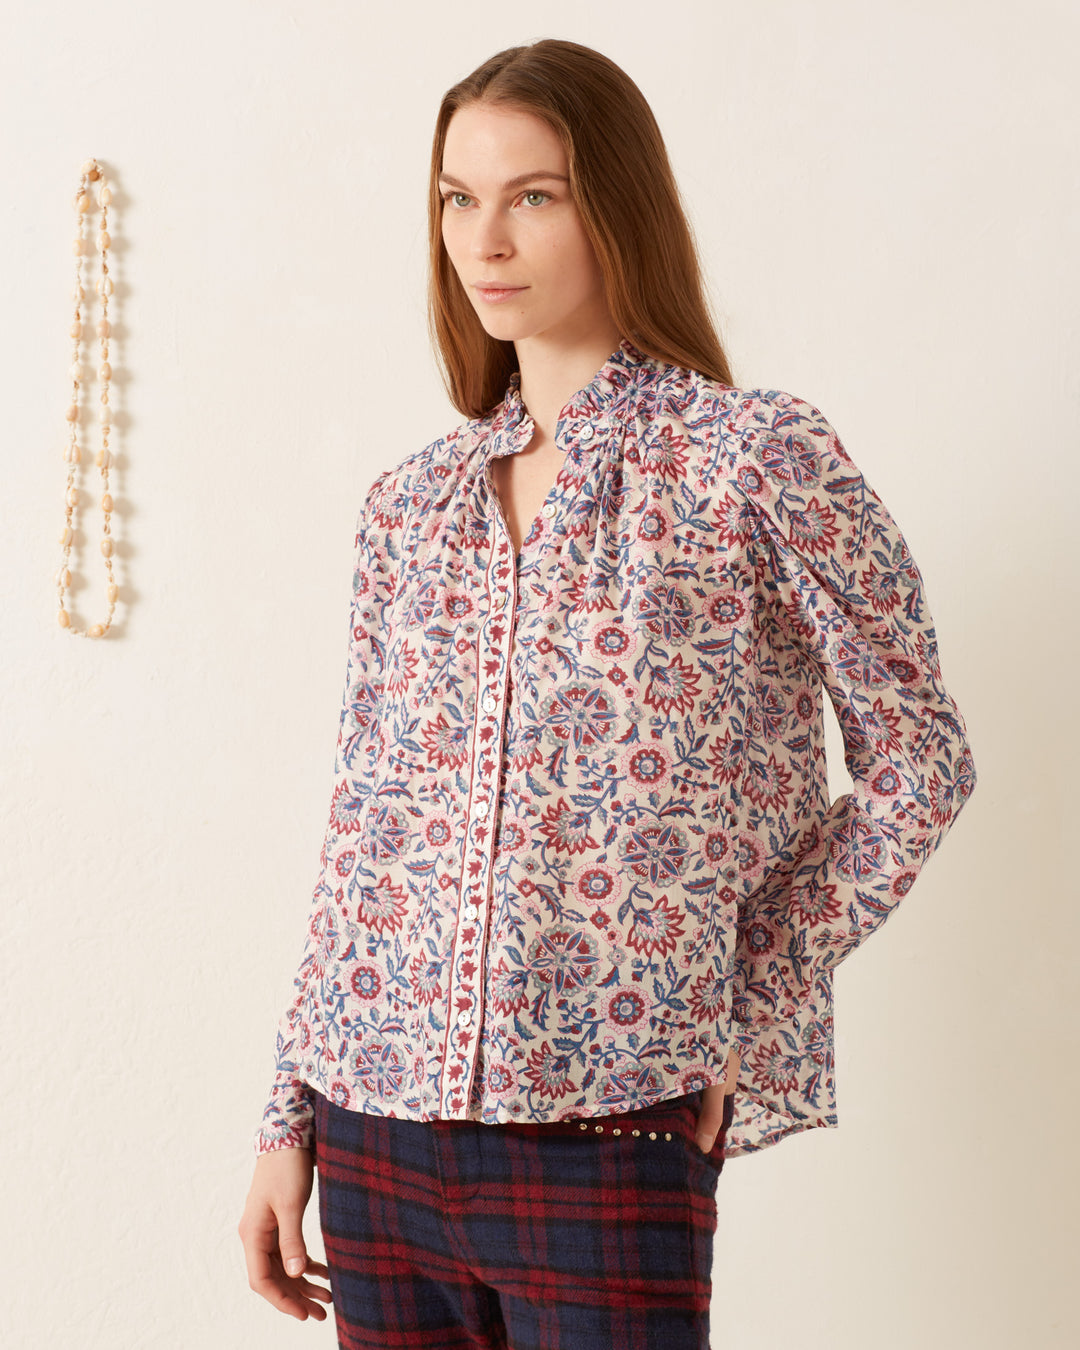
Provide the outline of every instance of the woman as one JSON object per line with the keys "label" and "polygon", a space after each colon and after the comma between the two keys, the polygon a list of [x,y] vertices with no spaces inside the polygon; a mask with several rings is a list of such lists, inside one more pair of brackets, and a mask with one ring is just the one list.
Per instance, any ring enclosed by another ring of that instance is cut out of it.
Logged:
{"label": "woman", "polygon": [[[240,1229],[252,1288],[293,1317],[323,1319],[332,1300],[341,1346],[707,1345],[716,1187],[725,1156],[755,1151],[801,1129],[836,1126],[831,989],[834,967],[892,912],[972,791],[976,778],[962,718],[943,686],[920,575],[894,522],[817,408],[782,391],[736,389],[706,308],[695,250],[657,125],[635,84],[603,55],[569,42],[545,41],[499,53],[444,96],[434,139],[430,206],[433,333],[463,425],[376,479],[359,514],[347,674],[330,817],[295,998],[281,1020],[276,1078],[256,1140],[257,1166]],[[854,791],[830,804],[824,777],[822,687],[837,709]],[[307,1259],[301,1228],[317,1159],[327,1266]]]}

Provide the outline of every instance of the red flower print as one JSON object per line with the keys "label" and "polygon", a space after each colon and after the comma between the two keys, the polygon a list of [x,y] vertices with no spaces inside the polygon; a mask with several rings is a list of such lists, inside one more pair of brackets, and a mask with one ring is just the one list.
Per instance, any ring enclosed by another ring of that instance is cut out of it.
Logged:
{"label": "red flower print", "polygon": [[455,770],[463,767],[468,749],[468,730],[462,723],[451,725],[441,711],[436,720],[426,722],[421,731],[421,740],[425,747],[428,764],[437,771]]}
{"label": "red flower print", "polygon": [[518,1090],[519,1085],[512,1065],[501,1058],[488,1062],[485,1079],[485,1090],[497,1097],[509,1097]]}
{"label": "red flower print", "polygon": [[644,446],[641,459],[642,469],[651,477],[664,478],[677,483],[686,477],[688,440],[685,436],[677,434],[671,424],[659,424]]}
{"label": "red flower print", "polygon": [[918,868],[909,867],[897,872],[892,878],[889,885],[889,897],[896,904],[908,894],[918,875]]}
{"label": "red flower print", "polygon": [[581,904],[590,907],[604,906],[618,900],[621,889],[617,873],[608,865],[597,862],[578,872],[573,882],[573,892]]}
{"label": "red flower print", "polygon": [[747,764],[747,772],[743,782],[743,789],[750,800],[766,812],[779,812],[783,810],[791,794],[791,772],[776,758],[775,754],[771,753],[767,762],[752,761]]}
{"label": "red flower print", "polygon": [[783,617],[784,625],[794,637],[806,640],[814,638],[818,633],[818,629],[812,618],[798,599],[786,599],[783,606]]}
{"label": "red flower print", "polygon": [[759,918],[749,921],[743,932],[743,942],[747,950],[755,960],[771,956],[779,950],[780,942],[779,933],[775,926]]}
{"label": "red flower print", "polygon": [[401,928],[408,906],[408,898],[402,886],[393,883],[385,875],[379,886],[353,886],[349,894],[356,907],[356,920],[372,931],[379,934],[398,932]]}
{"label": "red flower print", "polygon": [[648,744],[634,747],[624,760],[626,774],[631,783],[642,791],[658,790],[670,780],[671,762],[669,754],[660,745]]}
{"label": "red flower print", "polygon": [[530,727],[525,729],[515,742],[514,748],[508,757],[509,766],[516,777],[523,779],[528,771],[541,763],[545,757],[540,742],[540,729]]}
{"label": "red flower print", "polygon": [[725,731],[724,736],[713,741],[709,748],[707,757],[709,766],[712,771],[714,781],[721,784],[734,782],[744,770],[743,760],[744,744],[742,739],[735,736],[730,728]]}
{"label": "red flower print", "polygon": [[450,623],[459,624],[477,613],[477,605],[467,590],[450,588],[445,591],[442,597],[442,604],[443,612]]}
{"label": "red flower print", "polygon": [[599,1000],[601,1013],[605,1026],[620,1033],[624,1033],[635,1029],[646,1030],[654,1003],[643,984],[636,984],[603,991]]}
{"label": "red flower print", "polygon": [[915,663],[900,657],[889,657],[884,664],[890,678],[906,685],[915,683],[923,679],[923,674]]}
{"label": "red flower print", "polygon": [[941,827],[953,816],[952,788],[940,778],[939,774],[935,771],[932,775],[928,784],[928,793],[931,803],[931,820],[935,827]]}
{"label": "red flower print", "polygon": [[[592,640],[592,654],[608,663],[625,660],[632,650],[632,639],[628,630],[620,623],[604,623],[594,634]],[[537,643],[538,651],[541,645]]]}
{"label": "red flower print", "polygon": [[836,894],[837,886],[830,884],[821,884],[812,881],[792,887],[789,898],[789,906],[792,912],[794,923],[811,928],[823,923],[834,923],[842,914],[842,905]]}
{"label": "red flower print", "polygon": [[669,954],[675,950],[679,938],[684,934],[687,916],[661,895],[649,909],[636,911],[634,924],[626,939],[627,945],[651,960]]}
{"label": "red flower print", "polygon": [[666,546],[673,536],[671,522],[666,512],[657,507],[649,507],[638,518],[636,534],[640,544],[660,548]]}
{"label": "red flower print", "polygon": [[879,571],[872,562],[870,566],[860,577],[859,584],[862,591],[877,612],[887,614],[892,612],[900,602],[900,598],[896,575],[890,571]]}
{"label": "red flower print", "polygon": [[600,570],[586,574],[581,572],[567,591],[569,608],[574,613],[595,613],[605,610],[613,611],[617,608],[614,596],[611,591],[609,580]]}
{"label": "red flower print", "polygon": [[890,756],[899,751],[901,744],[901,729],[902,723],[900,715],[895,709],[886,705],[881,698],[875,698],[872,707],[860,709],[859,726],[865,738],[876,754],[882,756]]}
{"label": "red flower print", "polygon": [[723,500],[714,510],[718,542],[734,549],[742,549],[750,542],[754,535],[756,524],[751,510],[745,501],[736,499],[725,493]]}
{"label": "red flower print", "polygon": [[334,858],[333,869],[337,876],[347,880],[355,869],[356,859],[356,853],[354,849],[345,849]]}
{"label": "red flower print", "polygon": [[427,952],[416,952],[408,961],[408,976],[411,998],[421,1005],[429,1006],[444,997],[440,976],[445,964],[441,960],[433,959]]}
{"label": "red flower print", "polygon": [[[936,641],[920,579],[898,530],[815,408],[778,390],[742,390],[636,352],[628,342],[563,412],[559,474],[519,549],[512,546],[489,473],[489,457],[525,451],[533,432],[514,371],[506,402],[383,472],[358,506],[345,686],[337,732],[330,810],[299,968],[277,1033],[277,1073],[258,1135],[260,1149],[312,1144],[313,1087],[353,1111],[417,1120],[464,1117],[488,1124],[590,1119],[697,1091],[722,1077],[732,1034],[744,1053],[732,1149],[750,1153],[808,1126],[835,1123],[830,972],[908,892],[975,780],[961,718],[940,683]],[[835,710],[854,792],[837,800],[829,792],[823,714]]]}
{"label": "red flower print", "polygon": [[348,1109],[352,1098],[352,1093],[349,1086],[340,1078],[335,1078],[329,1083],[326,1095],[334,1105]]}
{"label": "red flower print", "polygon": [[684,714],[691,711],[700,694],[701,672],[689,664],[676,652],[668,665],[654,668],[643,698],[645,705],[667,715],[674,713]]}
{"label": "red flower print", "polygon": [[751,831],[741,831],[737,837],[737,852],[740,876],[753,880],[764,872],[766,860],[766,850],[762,841]]}
{"label": "red flower print", "polygon": [[812,554],[826,554],[832,550],[840,531],[834,512],[814,496],[803,510],[792,511],[789,518],[789,525],[793,544],[802,552]]}
{"label": "red flower print", "polygon": [[376,576],[364,563],[359,563],[354,567],[353,586],[353,594],[360,608],[374,597],[376,586]]}
{"label": "red flower print", "polygon": [[817,694],[808,685],[804,685],[795,690],[793,700],[793,707],[796,718],[801,724],[810,725],[816,717],[819,699]]}
{"label": "red flower print", "polygon": [[539,1047],[530,1053],[527,1066],[524,1071],[524,1077],[529,1080],[533,1090],[542,1098],[560,1099],[575,1088],[570,1076],[571,1060],[567,1055],[554,1052],[545,1039]]}
{"label": "red flower print", "polygon": [[713,624],[722,629],[734,627],[744,622],[749,614],[749,605],[743,597],[732,589],[715,594],[707,600],[703,611],[706,618]]}
{"label": "red flower print", "polygon": [[867,780],[866,789],[870,797],[876,802],[887,807],[905,792],[906,784],[892,764],[882,764]]}
{"label": "red flower print", "polygon": [[572,854],[595,850],[599,845],[589,832],[589,813],[572,809],[560,795],[556,803],[546,808],[538,825],[539,831],[557,852]]}
{"label": "red flower print", "polygon": [[689,987],[688,994],[691,1016],[698,1022],[703,1024],[714,1023],[720,1020],[727,1010],[727,1002],[725,996],[725,984],[711,968],[693,979]]}
{"label": "red flower print", "polygon": [[719,867],[730,851],[731,847],[730,836],[723,830],[716,827],[707,831],[702,844],[702,849],[705,855],[713,866]]}
{"label": "red flower print", "polygon": [[782,1094],[796,1091],[799,1082],[798,1067],[799,1057],[783,1053],[778,1041],[774,1038],[768,1045],[762,1044],[755,1048],[747,1060],[745,1056],[742,1065],[750,1070],[752,1082],[766,1090]]}
{"label": "red flower print", "polygon": [[386,694],[397,697],[405,691],[415,677],[419,664],[419,655],[413,648],[408,638],[403,638],[389,653],[384,681],[384,689]]}
{"label": "red flower print", "polygon": [[512,1018],[523,1011],[528,1002],[528,973],[525,969],[508,965],[505,958],[500,957],[491,974],[489,1001],[489,1007],[500,1015],[508,1018]]}
{"label": "red flower print", "polygon": [[349,780],[343,778],[336,783],[332,794],[330,816],[330,826],[338,834],[346,834],[359,830],[362,820],[363,810],[368,800],[368,790],[358,790],[357,786]]}
{"label": "red flower print", "polygon": [[353,966],[349,979],[349,988],[362,1005],[380,1005],[385,989],[385,979],[381,968],[371,962],[360,962]]}

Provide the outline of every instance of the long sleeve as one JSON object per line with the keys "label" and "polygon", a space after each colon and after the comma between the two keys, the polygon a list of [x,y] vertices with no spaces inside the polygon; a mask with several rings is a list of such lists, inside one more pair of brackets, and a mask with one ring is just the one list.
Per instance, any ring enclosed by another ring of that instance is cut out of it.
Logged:
{"label": "long sleeve", "polygon": [[319,878],[312,897],[305,939],[294,985],[295,993],[278,1024],[275,1077],[254,1143],[257,1154],[285,1147],[312,1145],[314,1112],[312,1093],[300,1072],[305,1055],[313,1053],[319,1001],[309,998],[313,981],[321,981],[332,936],[328,919],[335,888],[332,863],[338,843],[356,817],[356,803],[370,787],[378,734],[378,718],[385,654],[381,623],[388,583],[385,555],[371,526],[375,495],[390,471],[385,472],[372,484],[358,518],[354,546],[353,588],[349,611],[348,659],[334,761],[333,788],[327,827],[321,852]]}
{"label": "long sleeve", "polygon": [[975,789],[976,775],[963,717],[943,685],[934,630],[919,570],[896,523],[848,455],[833,428],[816,408],[787,394],[767,397],[768,426],[759,411],[744,430],[738,479],[745,501],[767,659],[805,699],[818,697],[822,685],[836,710],[853,789],[797,828],[760,794],[759,834],[773,843],[767,869],[739,907],[734,1008],[742,1049],[750,1048],[755,1036],[815,1008],[814,985],[889,918]]}

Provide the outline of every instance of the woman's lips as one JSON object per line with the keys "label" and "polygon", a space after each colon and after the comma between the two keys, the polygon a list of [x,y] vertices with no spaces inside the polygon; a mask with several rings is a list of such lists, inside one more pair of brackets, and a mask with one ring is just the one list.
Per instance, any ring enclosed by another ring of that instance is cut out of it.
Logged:
{"label": "woman's lips", "polygon": [[489,302],[497,303],[519,293],[528,287],[500,288],[484,288],[478,287],[478,292],[482,298]]}

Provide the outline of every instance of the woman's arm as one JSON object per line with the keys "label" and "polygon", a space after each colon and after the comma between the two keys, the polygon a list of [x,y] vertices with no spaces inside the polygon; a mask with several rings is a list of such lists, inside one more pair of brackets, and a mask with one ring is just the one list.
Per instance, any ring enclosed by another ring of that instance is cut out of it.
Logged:
{"label": "woman's arm", "polygon": [[755,402],[755,414],[745,422],[737,475],[753,524],[753,552],[770,654],[788,674],[804,669],[809,686],[820,680],[836,709],[854,790],[832,802],[821,823],[762,820],[763,832],[775,842],[773,865],[739,912],[735,1018],[758,1030],[793,1016],[810,997],[815,974],[837,965],[886,920],[908,892],[974,789],[976,775],[963,717],[942,683],[935,632],[921,576],[896,522],[847,454],[835,431],[816,408],[786,394],[773,392]]}
{"label": "woman's arm", "polygon": [[334,895],[325,878],[326,865],[344,823],[353,815],[357,796],[371,787],[375,733],[385,655],[382,634],[382,612],[388,596],[388,563],[372,528],[374,500],[389,471],[384,472],[374,483],[359,514],[355,535],[353,583],[349,615],[348,657],[335,754],[332,798],[320,862],[320,876],[311,900],[306,935],[294,984],[295,993],[280,1020],[277,1033],[275,1078],[254,1142],[257,1155],[284,1147],[312,1145],[314,1107],[310,1090],[299,1072],[309,1032],[304,1016],[304,1006],[323,935],[328,905]]}

